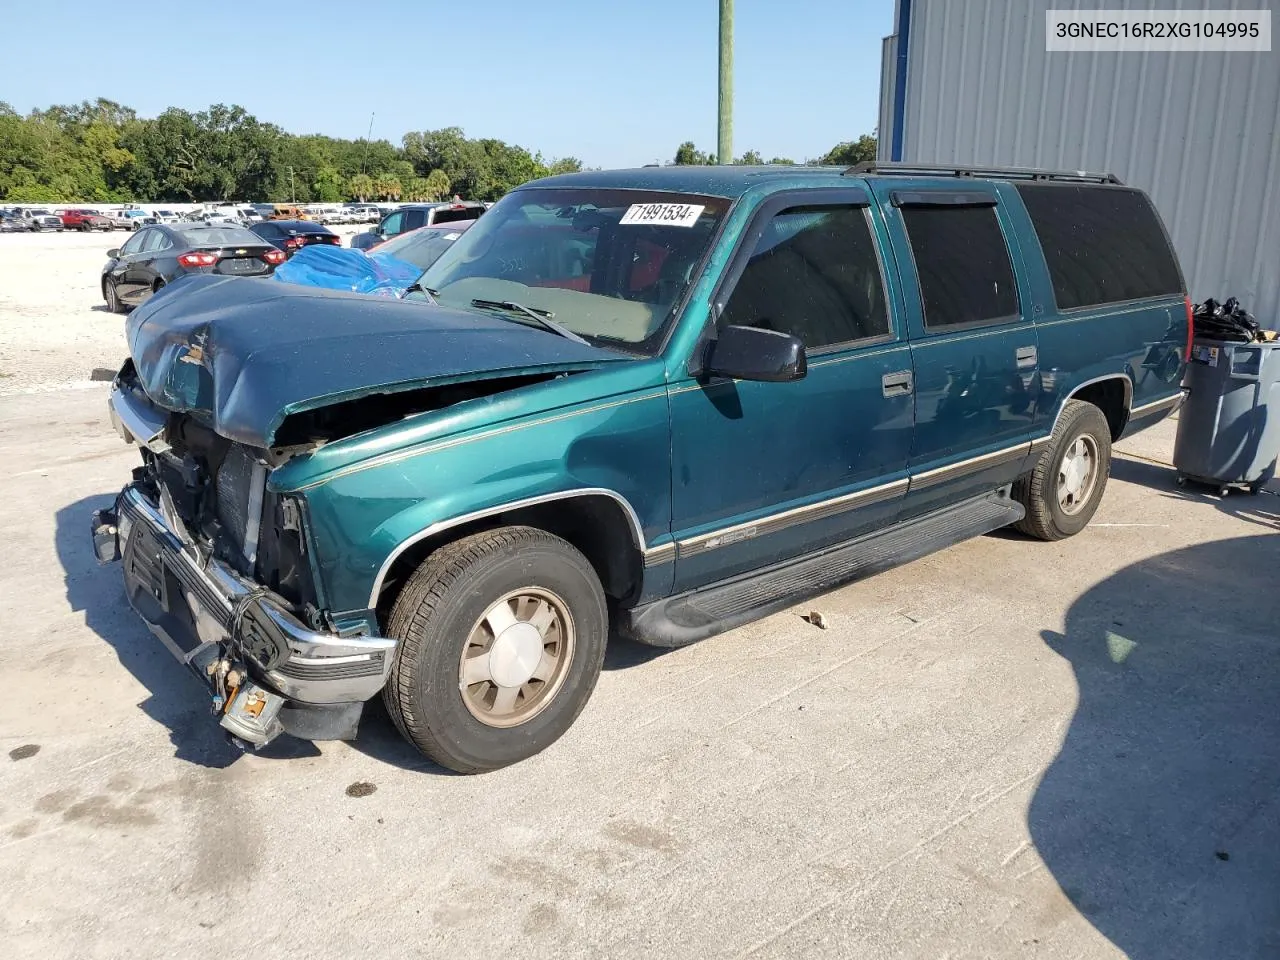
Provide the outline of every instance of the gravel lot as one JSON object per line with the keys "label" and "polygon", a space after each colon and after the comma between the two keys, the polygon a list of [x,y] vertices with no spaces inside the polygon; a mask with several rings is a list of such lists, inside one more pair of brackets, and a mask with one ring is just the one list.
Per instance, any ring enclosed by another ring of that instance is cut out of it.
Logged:
{"label": "gravel lot", "polygon": [[[9,958],[205,957],[245,954],[309,957],[756,957],[1259,958],[1280,956],[1280,646],[1277,641],[1280,499],[1176,490],[1168,467],[1172,423],[1123,444],[1100,514],[1084,534],[1058,545],[990,535],[684,650],[664,654],[615,642],[595,697],[565,739],[529,762],[482,777],[451,777],[412,753],[376,713],[353,744],[275,743],[264,755],[238,756],[222,743],[200,688],[145,631],[123,602],[119,567],[97,568],[87,542],[88,511],[109,501],[137,459],[107,427],[104,385],[52,390],[121,359],[120,319],[95,309],[102,252],[122,236],[0,236],[0,363],[6,391],[41,392],[0,398],[0,510],[9,560],[0,571],[0,690],[0,934]],[[820,608],[831,627],[821,631],[799,615]]]}
{"label": "gravel lot", "polygon": [[[115,372],[127,354],[122,333],[123,316],[106,312],[99,284],[108,249],[122,245],[130,234],[124,231],[83,233],[73,231],[58,233],[0,234],[0,396],[88,385],[95,370]],[[333,226],[329,228],[346,238],[368,226]]]}

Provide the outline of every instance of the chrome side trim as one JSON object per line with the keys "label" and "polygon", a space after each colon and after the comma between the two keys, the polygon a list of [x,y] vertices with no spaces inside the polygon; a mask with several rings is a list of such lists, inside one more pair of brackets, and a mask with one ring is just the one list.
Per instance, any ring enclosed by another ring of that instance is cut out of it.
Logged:
{"label": "chrome side trim", "polygon": [[1185,395],[1181,390],[1176,394],[1132,408],[1129,413],[1130,421],[1135,417],[1143,416],[1158,411],[1167,407],[1179,406],[1184,401]]}
{"label": "chrome side trim", "polygon": [[662,390],[528,421],[504,425],[472,434],[438,440],[431,440],[376,456],[329,472],[316,479],[282,492],[300,492],[364,470],[397,462],[440,450],[505,434],[528,428],[556,422],[637,402],[668,397],[664,387]]}
{"label": "chrome side trim", "polygon": [[171,448],[163,438],[165,418],[139,402],[117,385],[113,385],[108,398],[109,415],[115,430],[127,443],[137,443],[160,455]]}
{"label": "chrome side trim", "polygon": [[649,567],[661,565],[672,561],[676,558],[677,544],[673,541],[644,550],[644,566]]}
{"label": "chrome side trim", "polygon": [[906,489],[909,481],[903,478],[888,483],[842,495],[815,503],[793,508],[752,520],[734,524],[703,534],[679,540],[677,546],[680,557],[692,556],[748,539],[777,532],[795,525],[829,517],[860,507],[883,501]]}
{"label": "chrome side trim", "polygon": [[597,495],[609,497],[622,508],[630,526],[635,547],[647,557],[644,535],[637,513],[628,501],[618,492],[604,488],[576,488],[576,489],[540,495],[493,506],[431,524],[400,543],[384,560],[377,573],[370,594],[368,608],[376,608],[386,574],[396,559],[408,549],[420,541],[454,527],[503,512],[560,500]]}
{"label": "chrome side trim", "polygon": [[910,479],[910,490],[931,486],[955,476],[978,471],[985,468],[1024,457],[1029,453],[1032,445],[1029,440],[1016,445],[939,467],[914,475]]}

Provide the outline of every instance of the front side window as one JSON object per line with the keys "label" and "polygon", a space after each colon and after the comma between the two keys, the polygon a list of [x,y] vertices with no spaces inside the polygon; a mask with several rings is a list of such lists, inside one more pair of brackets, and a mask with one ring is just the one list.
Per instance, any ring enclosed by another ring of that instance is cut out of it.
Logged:
{"label": "front side window", "polygon": [[120,249],[122,254],[133,254],[139,252],[146,237],[151,231],[145,230],[134,234],[124,243]]}
{"label": "front side window", "polygon": [[422,210],[410,210],[404,212],[404,217],[399,232],[405,232],[417,229],[425,225],[427,221],[427,212]]}
{"label": "front side window", "polygon": [[[729,198],[624,189],[531,187],[511,192],[486,212],[425,272],[419,282],[446,305],[466,307],[478,300],[517,303],[544,313],[580,336],[619,343],[644,354],[656,352],[678,304],[730,204]],[[520,323],[518,313],[506,314]]]}
{"label": "front side window", "polygon": [[397,212],[386,217],[381,226],[381,232],[389,236],[402,232],[403,213]]}
{"label": "front side window", "polygon": [[1109,186],[1073,185],[1018,185],[1017,190],[1031,218],[1050,272],[1056,305],[1061,310],[1163,296],[1181,296],[1185,289],[1175,256],[1149,199],[1139,190]]}
{"label": "front side window", "polygon": [[889,320],[878,256],[864,207],[848,207],[788,208],[772,218],[759,240],[719,319],[720,326],[733,325],[750,326],[793,334],[810,350],[889,334]]}
{"label": "front side window", "polygon": [[902,212],[919,280],[925,326],[930,330],[1010,319],[1020,312],[1011,259],[993,206],[903,206]]}

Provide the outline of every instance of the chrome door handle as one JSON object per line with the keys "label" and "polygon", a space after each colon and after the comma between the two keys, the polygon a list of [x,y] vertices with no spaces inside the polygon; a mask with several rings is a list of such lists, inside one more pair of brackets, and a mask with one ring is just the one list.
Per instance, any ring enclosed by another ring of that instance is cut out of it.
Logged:
{"label": "chrome door handle", "polygon": [[898,397],[911,394],[913,390],[913,376],[911,371],[900,371],[882,375],[882,395],[887,398]]}
{"label": "chrome door handle", "polygon": [[1035,346],[1018,347],[1015,352],[1015,360],[1019,366],[1034,366],[1038,360],[1038,352]]}

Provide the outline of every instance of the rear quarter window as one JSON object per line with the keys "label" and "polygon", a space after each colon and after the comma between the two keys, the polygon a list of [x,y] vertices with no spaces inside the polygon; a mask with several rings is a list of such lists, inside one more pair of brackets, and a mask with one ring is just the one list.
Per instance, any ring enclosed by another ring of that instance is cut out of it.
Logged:
{"label": "rear quarter window", "polygon": [[1047,264],[1058,310],[1066,310],[1184,293],[1185,288],[1174,252],[1150,200],[1139,190],[1114,187],[1075,185],[1020,185],[1016,188],[1031,218]]}

